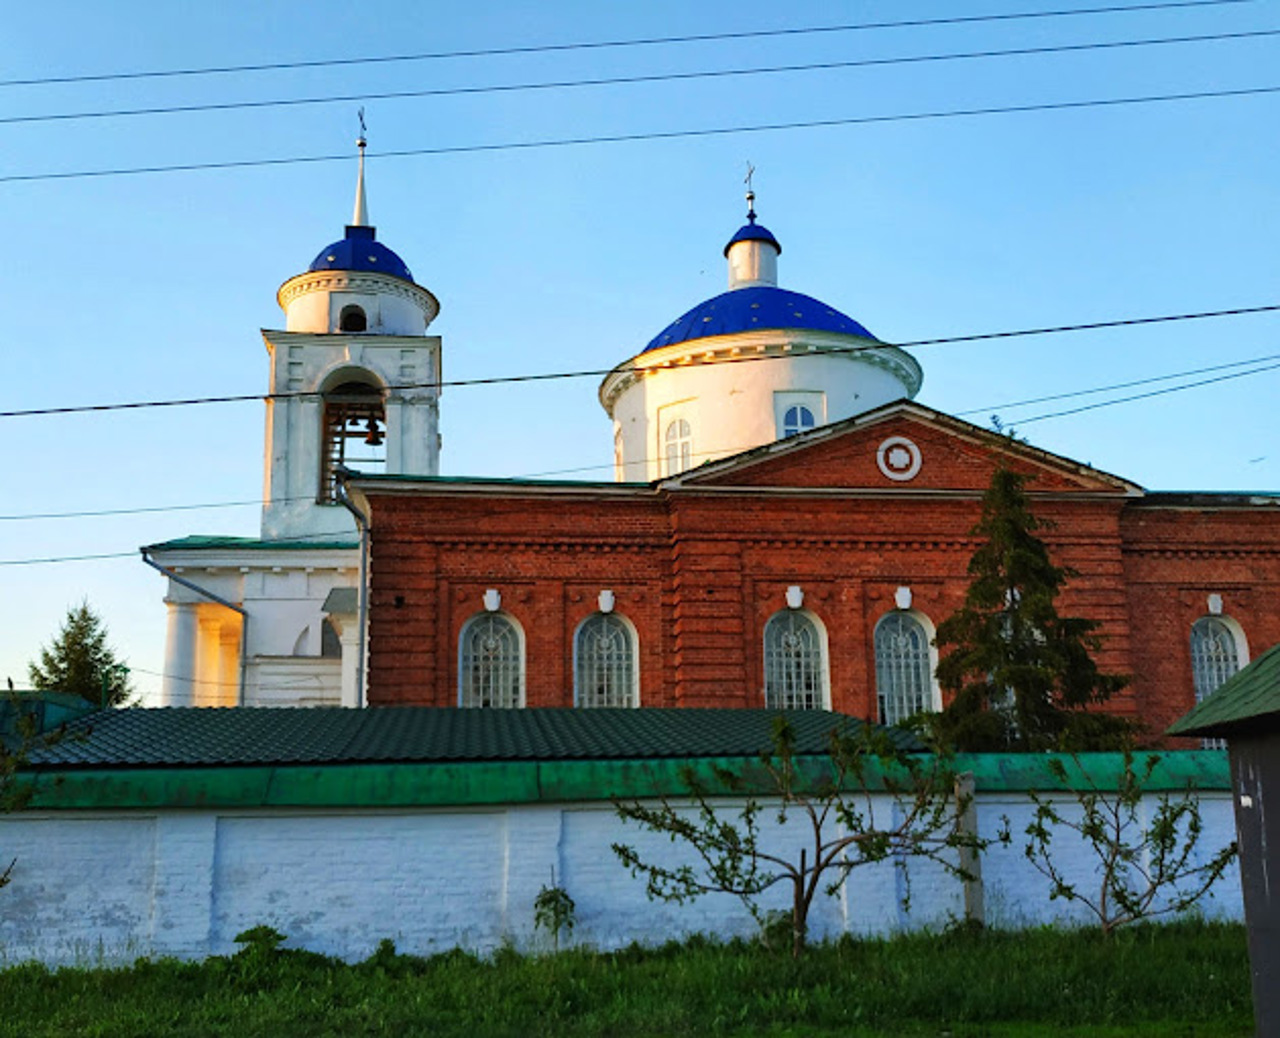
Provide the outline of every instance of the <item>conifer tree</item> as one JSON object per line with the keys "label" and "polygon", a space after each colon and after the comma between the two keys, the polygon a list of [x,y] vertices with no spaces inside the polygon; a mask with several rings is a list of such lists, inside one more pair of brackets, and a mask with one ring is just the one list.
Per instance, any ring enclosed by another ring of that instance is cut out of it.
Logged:
{"label": "conifer tree", "polygon": [[1100,672],[1091,655],[1099,646],[1096,620],[1059,616],[1054,601],[1072,572],[1052,563],[1047,547],[1035,532],[1050,525],[1032,514],[1024,488],[1024,477],[1002,466],[997,468],[983,500],[982,517],[972,532],[984,540],[969,562],[970,584],[963,607],[939,626],[936,641],[942,656],[937,671],[938,683],[955,697],[936,722],[942,742],[965,752],[1109,749],[1121,746],[1132,729],[1124,719],[1085,710],[1104,702],[1128,680]]}
{"label": "conifer tree", "polygon": [[85,601],[68,611],[57,638],[48,646],[41,649],[39,663],[30,663],[28,667],[29,679],[35,689],[72,693],[104,708],[125,703],[132,694],[127,667],[122,664],[108,645],[106,627]]}

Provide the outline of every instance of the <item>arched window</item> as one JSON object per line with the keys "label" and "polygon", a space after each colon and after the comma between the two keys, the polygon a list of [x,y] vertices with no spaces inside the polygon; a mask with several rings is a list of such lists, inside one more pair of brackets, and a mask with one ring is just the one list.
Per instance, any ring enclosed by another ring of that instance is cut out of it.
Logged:
{"label": "arched window", "polygon": [[814,412],[804,405],[796,405],[787,408],[784,413],[782,434],[784,438],[792,436],[813,428],[815,424]]}
{"label": "arched window", "polygon": [[323,393],[323,442],[318,500],[322,503],[337,502],[337,469],[349,463],[366,472],[380,472],[385,464],[384,432],[385,410],[381,389],[365,382],[346,381]]}
{"label": "arched window", "polygon": [[1194,694],[1197,702],[1203,700],[1240,669],[1240,654],[1236,638],[1228,623],[1218,617],[1208,616],[1197,620],[1191,630],[1191,653]]}
{"label": "arched window", "polygon": [[825,709],[827,702],[827,675],[822,631],[813,616],[799,610],[787,609],[775,614],[764,626],[764,644],[765,706],[772,709]]}
{"label": "arched window", "polygon": [[346,306],[341,310],[339,320],[339,329],[343,332],[362,332],[367,330],[367,318],[364,309],[357,305],[352,304]]}
{"label": "arched window", "polygon": [[[1192,626],[1190,641],[1194,695],[1197,702],[1203,700],[1240,669],[1242,637],[1239,641],[1228,620],[1208,615],[1196,621]],[[1225,739],[1209,738],[1201,741],[1205,749],[1226,749]]]}
{"label": "arched window", "polygon": [[665,450],[666,476],[673,476],[690,468],[692,461],[692,436],[690,423],[686,419],[681,418],[670,421],[665,432]]}
{"label": "arched window", "polygon": [[636,642],[632,628],[625,620],[613,614],[594,613],[579,626],[575,640],[575,704],[580,707],[633,707],[638,704]]}
{"label": "arched window", "polygon": [[614,440],[614,455],[615,477],[616,481],[625,481],[626,477],[624,461],[624,448],[623,435],[620,428],[615,431]]}
{"label": "arched window", "polygon": [[459,673],[459,706],[466,707],[515,708],[523,706],[524,667],[522,635],[517,623],[502,613],[483,613],[469,620],[460,632]]}
{"label": "arched window", "polygon": [[895,611],[885,615],[876,626],[874,640],[879,721],[883,724],[896,724],[919,712],[937,709],[933,688],[930,638],[922,623],[907,611]]}

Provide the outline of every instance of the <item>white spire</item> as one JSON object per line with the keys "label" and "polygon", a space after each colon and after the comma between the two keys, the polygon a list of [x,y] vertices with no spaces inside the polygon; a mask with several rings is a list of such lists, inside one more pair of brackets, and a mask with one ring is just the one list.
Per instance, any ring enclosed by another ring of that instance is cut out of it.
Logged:
{"label": "white spire", "polygon": [[358,177],[354,209],[352,221],[352,226],[368,226],[368,215],[365,189],[364,166],[365,150],[367,143],[365,135],[365,128],[363,107],[359,112],[361,132],[356,142],[359,150],[359,162]]}

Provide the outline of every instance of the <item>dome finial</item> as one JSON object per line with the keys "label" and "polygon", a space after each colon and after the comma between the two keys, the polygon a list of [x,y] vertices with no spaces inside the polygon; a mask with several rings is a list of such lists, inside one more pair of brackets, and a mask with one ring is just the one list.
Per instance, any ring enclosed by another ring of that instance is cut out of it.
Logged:
{"label": "dome finial", "polygon": [[352,226],[368,226],[368,219],[365,186],[364,164],[367,141],[366,136],[366,127],[363,106],[357,111],[360,124],[360,134],[356,141],[359,152],[359,164],[355,203],[352,221]]}
{"label": "dome finial", "polygon": [[754,210],[754,205],[755,195],[752,183],[755,168],[748,160],[747,165],[747,172],[744,181],[747,186],[746,199],[748,206],[747,219],[749,224],[754,224],[756,220],[756,214]]}

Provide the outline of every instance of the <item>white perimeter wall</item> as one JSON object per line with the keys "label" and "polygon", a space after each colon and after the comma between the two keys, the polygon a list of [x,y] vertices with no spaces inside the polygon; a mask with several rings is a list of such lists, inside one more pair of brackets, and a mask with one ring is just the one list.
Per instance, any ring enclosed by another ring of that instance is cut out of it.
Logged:
{"label": "white perimeter wall", "polygon": [[[554,874],[577,904],[573,941],[610,949],[634,941],[658,943],[699,931],[725,936],[754,934],[753,922],[736,899],[716,894],[682,906],[647,901],[642,880],[628,875],[610,850],[612,842],[628,841],[656,860],[676,862],[680,848],[621,823],[606,803],[468,809],[259,811],[55,812],[0,817],[0,859],[17,859],[10,885],[0,891],[0,963],[37,958],[52,963],[120,962],[145,955],[195,957],[234,952],[237,932],[266,923],[289,935],[289,944],[354,960],[368,956],[382,938],[392,938],[401,951],[427,955],[457,946],[487,953],[506,941],[526,950],[546,947],[548,940],[534,929],[534,898]],[[811,915],[814,938],[944,926],[963,912],[961,883],[938,867],[911,861],[912,908],[902,909],[903,877],[889,862],[858,869],[836,898],[819,895]],[[1007,927],[1085,920],[1077,909],[1048,897],[1048,883],[1026,863],[1020,838],[1010,847],[989,849],[982,862],[988,924]],[[1205,858],[1235,837],[1230,798],[1226,792],[1202,795]],[[1030,804],[1017,796],[979,795],[979,829],[992,836],[1006,814],[1019,836],[1032,815]],[[1207,917],[1243,918],[1238,869],[1234,864],[1200,909]],[[1064,833],[1056,845],[1060,859],[1087,889],[1096,873],[1095,862]],[[771,844],[803,838],[802,819],[796,815],[786,828],[768,835]],[[790,890],[779,885],[767,907],[788,907]],[[777,830],[767,810],[761,824]]]}

